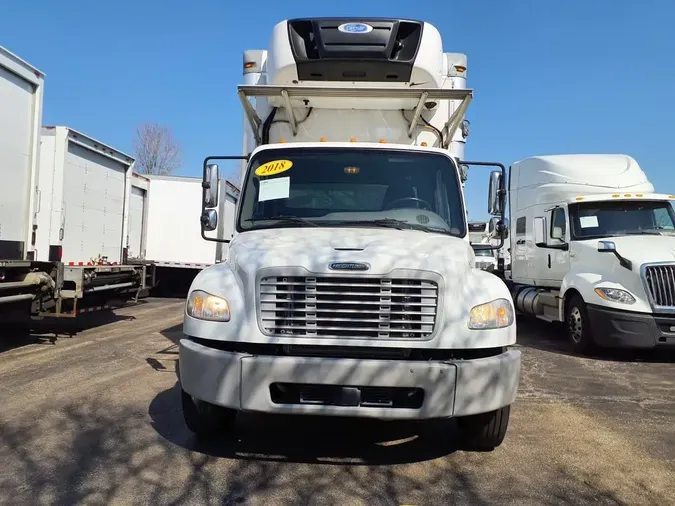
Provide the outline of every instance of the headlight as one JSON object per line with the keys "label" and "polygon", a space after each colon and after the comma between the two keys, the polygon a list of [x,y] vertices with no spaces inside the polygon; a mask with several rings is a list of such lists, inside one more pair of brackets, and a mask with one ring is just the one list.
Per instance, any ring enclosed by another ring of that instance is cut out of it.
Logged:
{"label": "headlight", "polygon": [[229,303],[223,298],[215,296],[200,290],[196,290],[191,292],[188,298],[186,310],[188,315],[197,319],[211,321],[226,322],[230,320],[230,310]]}
{"label": "headlight", "polygon": [[468,325],[470,329],[494,329],[507,327],[514,323],[514,314],[511,302],[506,299],[498,299],[493,301],[473,307],[471,310]]}
{"label": "headlight", "polygon": [[620,303],[625,304],[632,304],[636,302],[636,299],[627,291],[622,289],[610,288],[595,288],[596,294],[605,300],[612,302]]}

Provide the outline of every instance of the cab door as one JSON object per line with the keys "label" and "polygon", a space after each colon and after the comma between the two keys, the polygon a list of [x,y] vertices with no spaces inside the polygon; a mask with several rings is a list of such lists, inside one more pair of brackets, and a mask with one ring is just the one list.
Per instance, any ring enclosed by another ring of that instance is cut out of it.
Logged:
{"label": "cab door", "polygon": [[560,284],[570,268],[569,233],[568,218],[568,214],[565,207],[556,207],[551,209],[547,220],[550,224],[548,228],[548,236],[546,240],[547,246],[544,251],[546,267],[540,271],[545,274],[547,280],[552,283]]}

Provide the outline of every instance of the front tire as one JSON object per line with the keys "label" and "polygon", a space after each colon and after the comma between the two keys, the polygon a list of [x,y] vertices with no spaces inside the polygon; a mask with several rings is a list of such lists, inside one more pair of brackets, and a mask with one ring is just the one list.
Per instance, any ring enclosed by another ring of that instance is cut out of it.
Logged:
{"label": "front tire", "polygon": [[586,355],[594,349],[594,343],[587,309],[585,303],[580,295],[574,294],[566,305],[565,318],[565,324],[566,334],[575,352]]}
{"label": "front tire", "polygon": [[200,439],[224,435],[233,432],[236,419],[236,410],[226,408],[209,403],[195,398],[188,393],[181,389],[182,397],[182,409],[185,422],[189,430],[195,434]]}
{"label": "front tire", "polygon": [[501,408],[491,412],[457,418],[457,422],[460,433],[460,437],[465,448],[470,450],[487,451],[491,451],[501,445],[505,437],[507,431],[510,415],[510,405]]}

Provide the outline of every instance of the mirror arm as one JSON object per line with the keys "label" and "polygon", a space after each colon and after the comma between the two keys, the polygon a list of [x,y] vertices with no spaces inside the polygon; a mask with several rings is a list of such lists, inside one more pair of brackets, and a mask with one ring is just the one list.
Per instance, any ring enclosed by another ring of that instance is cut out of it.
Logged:
{"label": "mirror arm", "polygon": [[207,170],[207,166],[211,160],[249,160],[250,156],[248,155],[220,156],[210,156],[205,158],[203,164],[202,196],[202,214],[200,217],[200,225],[202,239],[212,242],[223,243],[230,243],[232,239],[219,239],[206,236],[205,230],[203,225],[203,221],[205,218],[204,214],[206,210],[205,202],[207,186],[210,187],[210,183],[204,180]]}

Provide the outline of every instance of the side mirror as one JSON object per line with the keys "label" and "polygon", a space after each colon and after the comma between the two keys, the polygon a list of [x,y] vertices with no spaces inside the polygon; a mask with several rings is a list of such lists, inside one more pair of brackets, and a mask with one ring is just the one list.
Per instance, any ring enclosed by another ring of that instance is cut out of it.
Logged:
{"label": "side mirror", "polygon": [[488,231],[490,235],[494,235],[497,237],[502,237],[506,238],[508,235],[509,222],[508,218],[504,218],[504,222],[498,217],[491,217],[488,223]]}
{"label": "side mirror", "polygon": [[500,171],[491,171],[489,181],[488,204],[488,213],[493,216],[501,214],[503,205],[502,199],[500,197],[499,191],[502,187],[502,175]]}
{"label": "side mirror", "polygon": [[466,182],[468,178],[468,175],[469,169],[468,165],[462,164],[459,166],[460,170],[460,178],[462,183]]}
{"label": "side mirror", "polygon": [[564,236],[563,231],[561,227],[553,227],[551,235],[553,239],[564,241]]}
{"label": "side mirror", "polygon": [[216,229],[218,222],[218,217],[216,209],[206,209],[203,213],[200,219],[202,228],[205,231],[212,231]]}
{"label": "side mirror", "polygon": [[219,176],[219,168],[217,164],[210,164],[205,167],[204,172],[202,186],[204,190],[203,201],[204,208],[216,208],[218,204]]}
{"label": "side mirror", "polygon": [[533,232],[535,245],[541,247],[546,246],[546,242],[545,238],[546,234],[546,221],[544,217],[535,217],[533,221]]}
{"label": "side mirror", "polygon": [[616,251],[616,244],[612,241],[599,241],[598,244],[597,251],[600,252],[611,253],[615,253]]}

